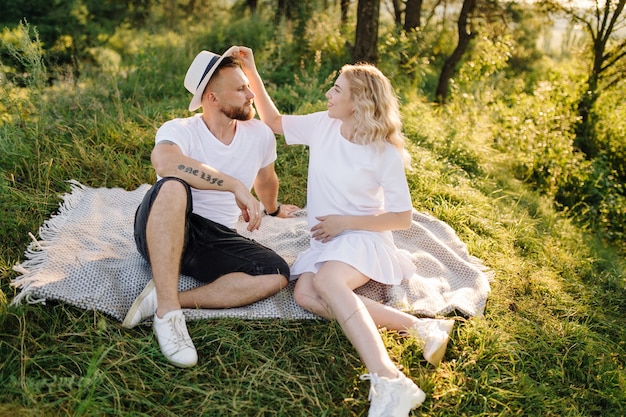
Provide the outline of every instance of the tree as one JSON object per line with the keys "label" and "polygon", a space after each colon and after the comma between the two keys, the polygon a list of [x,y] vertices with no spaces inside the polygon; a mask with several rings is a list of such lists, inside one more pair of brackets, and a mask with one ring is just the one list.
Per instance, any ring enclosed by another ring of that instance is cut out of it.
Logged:
{"label": "tree", "polygon": [[355,40],[355,45],[352,52],[353,58],[356,62],[362,61],[374,64],[378,62],[378,53],[377,49],[380,6],[380,0],[359,0],[357,8],[357,20]]}
{"label": "tree", "polygon": [[402,15],[403,17],[402,1],[400,0],[392,0],[391,3],[392,3],[394,19],[395,25],[398,27],[402,27]]}
{"label": "tree", "polygon": [[403,29],[407,32],[417,29],[421,27],[421,15],[423,0],[406,0],[405,17]]}
{"label": "tree", "polygon": [[421,27],[421,17],[423,2],[423,0],[405,0],[404,2],[401,0],[392,0],[393,13],[394,17],[394,21],[397,27],[401,27],[404,31],[409,32]]}
{"label": "tree", "polygon": [[589,8],[581,8],[571,3],[549,3],[550,7],[563,12],[574,22],[581,25],[590,37],[591,41],[590,47],[591,61],[584,91],[578,103],[577,109],[580,120],[576,128],[576,138],[575,145],[590,158],[595,157],[600,149],[594,138],[594,122],[593,108],[601,93],[613,87],[626,78],[626,39],[617,33],[626,26],[626,14],[624,10],[626,0],[595,0],[595,4]]}
{"label": "tree", "polygon": [[283,18],[287,20],[291,20],[293,18],[294,10],[297,7],[295,2],[292,0],[279,0],[275,12],[275,21],[278,22]]}
{"label": "tree", "polygon": [[247,8],[253,13],[255,13],[257,9],[258,4],[258,0],[246,0],[245,3]]}
{"label": "tree", "polygon": [[350,4],[350,0],[340,0],[341,17],[340,21],[342,30],[345,27],[348,21],[348,12]]}
{"label": "tree", "polygon": [[450,79],[452,78],[463,55],[468,48],[471,40],[475,35],[470,26],[469,18],[476,7],[477,0],[464,0],[460,14],[457,23],[458,42],[453,52],[445,61],[442,68],[436,90],[436,101],[441,104],[445,104],[448,95]]}

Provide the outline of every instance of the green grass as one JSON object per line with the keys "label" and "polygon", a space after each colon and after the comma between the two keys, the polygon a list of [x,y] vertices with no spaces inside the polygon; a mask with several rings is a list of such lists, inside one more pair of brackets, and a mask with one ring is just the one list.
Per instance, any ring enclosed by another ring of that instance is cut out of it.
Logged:
{"label": "green grass", "polygon": [[[168,118],[184,115],[188,97],[180,84],[185,65],[195,53],[195,40],[172,34],[143,37],[139,32],[133,43],[136,49],[115,72],[87,72],[80,83],[18,89],[2,83],[3,121],[0,125],[0,354],[0,415],[29,416],[259,416],[365,416],[368,408],[368,384],[357,379],[366,370],[336,323],[323,321],[240,320],[224,319],[192,322],[188,326],[199,352],[199,365],[186,371],[166,364],[148,327],[124,330],[117,321],[101,313],[81,310],[55,301],[17,307],[9,305],[16,291],[9,283],[18,275],[11,268],[21,260],[30,236],[58,207],[60,194],[69,191],[69,178],[91,186],[134,188],[154,180],[148,160],[156,128]],[[419,346],[390,332],[381,333],[392,357],[427,393],[427,401],[412,414],[418,416],[626,416],[626,354],[624,258],[597,236],[553,208],[553,201],[515,178],[517,152],[502,144],[499,105],[457,98],[445,109],[436,108],[406,88],[401,92],[406,131],[415,163],[409,177],[414,206],[449,223],[467,244],[471,254],[480,258],[496,273],[484,317],[457,322],[443,363],[435,369],[424,360]],[[317,62],[303,67],[294,57],[293,68],[301,68],[292,83],[279,83],[286,73],[267,65],[268,86],[281,106],[308,112],[317,106],[329,79]],[[277,168],[281,181],[281,201],[305,205],[307,149],[286,146],[279,140]],[[275,45],[258,54],[259,61],[289,47]],[[223,39],[223,34],[207,33],[206,40]]]}

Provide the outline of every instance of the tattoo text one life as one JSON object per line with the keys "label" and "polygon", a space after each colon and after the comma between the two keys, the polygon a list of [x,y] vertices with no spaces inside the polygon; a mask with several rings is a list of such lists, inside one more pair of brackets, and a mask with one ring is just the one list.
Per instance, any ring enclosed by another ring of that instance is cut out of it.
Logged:
{"label": "tattoo text one life", "polygon": [[218,179],[220,178],[213,177],[209,174],[203,171],[186,166],[182,164],[177,166],[178,170],[182,171],[189,174],[199,177],[207,182],[211,184],[215,184],[222,187],[223,179]]}

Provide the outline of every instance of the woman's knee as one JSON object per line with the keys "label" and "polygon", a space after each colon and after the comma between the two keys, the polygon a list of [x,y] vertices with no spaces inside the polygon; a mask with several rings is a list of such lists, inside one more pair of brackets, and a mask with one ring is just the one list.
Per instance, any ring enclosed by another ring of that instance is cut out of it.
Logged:
{"label": "woman's knee", "polygon": [[313,290],[317,295],[320,298],[327,301],[333,297],[333,295],[338,294],[338,290],[339,288],[337,280],[327,274],[320,274],[316,274],[314,279],[311,280],[311,285]]}
{"label": "woman's knee", "polygon": [[298,280],[294,289],[293,296],[296,303],[301,307],[309,311],[316,312],[321,301],[321,300],[311,285],[312,277],[303,275]]}
{"label": "woman's knee", "polygon": [[309,306],[311,295],[296,286],[293,293],[294,300],[296,304],[303,308],[307,310],[309,310]]}

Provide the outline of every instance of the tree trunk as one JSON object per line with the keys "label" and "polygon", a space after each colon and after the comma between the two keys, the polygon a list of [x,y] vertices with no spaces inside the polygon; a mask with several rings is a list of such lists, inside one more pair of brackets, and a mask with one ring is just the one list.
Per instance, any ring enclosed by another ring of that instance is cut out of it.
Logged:
{"label": "tree trunk", "polygon": [[445,61],[441,71],[436,93],[436,101],[441,104],[445,104],[448,96],[450,80],[456,71],[457,66],[468,47],[471,40],[476,34],[470,30],[468,23],[468,19],[470,15],[476,7],[477,0],[464,0],[463,4],[457,25],[458,39],[458,43],[454,51]]}
{"label": "tree trunk", "polygon": [[423,1],[421,0],[407,0],[406,3],[405,14],[404,31],[409,32],[416,29],[421,27],[421,13]]}
{"label": "tree trunk", "polygon": [[341,28],[343,29],[347,24],[348,16],[348,12],[350,4],[350,0],[340,0],[341,14]]}
{"label": "tree trunk", "polygon": [[246,0],[246,4],[248,8],[252,13],[256,12],[258,4],[258,0]]}
{"label": "tree trunk", "polygon": [[579,116],[579,120],[575,127],[575,135],[574,146],[581,150],[585,155],[588,160],[596,156],[599,150],[597,144],[594,139],[594,122],[591,115],[592,109],[599,96],[598,89],[599,67],[597,67],[597,58],[591,73],[587,81],[587,86],[586,90],[578,103],[577,110]]}
{"label": "tree trunk", "polygon": [[[579,15],[575,9],[567,11],[574,20],[581,22],[592,38],[593,62],[590,73],[587,79],[586,90],[578,102],[577,109],[579,120],[575,128],[576,139],[573,144],[584,153],[588,159],[592,159],[601,151],[595,137],[595,122],[592,109],[602,92],[602,88],[624,79],[624,72],[618,69],[626,56],[626,41],[611,44],[610,39],[616,34],[626,21],[622,16],[626,5],[626,0],[620,0],[616,2],[606,2],[603,10],[597,2],[596,14]],[[611,83],[608,78],[614,78]],[[614,73],[613,77],[608,74]]]}
{"label": "tree trunk", "polygon": [[278,0],[278,4],[275,13],[275,21],[280,22],[284,17],[288,21],[292,20],[293,16],[294,0]]}
{"label": "tree trunk", "polygon": [[394,13],[394,22],[397,28],[402,27],[402,16],[403,12],[402,7],[402,1],[400,0],[392,0],[392,4]]}
{"label": "tree trunk", "polygon": [[355,62],[367,62],[373,64],[377,63],[378,59],[377,46],[379,20],[380,0],[359,0],[357,8],[357,20],[355,42],[355,46],[353,52],[353,58]]}

